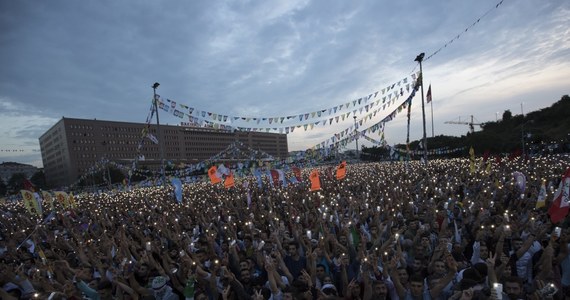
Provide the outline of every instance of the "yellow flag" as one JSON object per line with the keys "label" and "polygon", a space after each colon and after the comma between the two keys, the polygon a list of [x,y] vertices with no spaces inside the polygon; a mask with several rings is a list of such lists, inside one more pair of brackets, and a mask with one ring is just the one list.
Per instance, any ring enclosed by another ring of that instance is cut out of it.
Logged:
{"label": "yellow flag", "polygon": [[76,202],[72,193],[70,193],[68,198],[68,202],[69,204],[72,208],[76,208],[77,206]]}
{"label": "yellow flag", "polygon": [[33,202],[35,201],[34,196],[32,192],[27,190],[21,190],[21,192],[23,199],[24,205],[26,209],[29,213],[34,213],[34,209]]}
{"label": "yellow flag", "polygon": [[546,192],[545,182],[543,179],[535,207],[537,208],[537,209],[545,206]]}
{"label": "yellow flag", "polygon": [[68,208],[69,206],[68,197],[69,197],[67,193],[62,191],[55,191],[54,193],[57,200],[64,208]]}
{"label": "yellow flag", "polygon": [[46,202],[49,206],[50,210],[53,210],[54,208],[53,198],[49,192],[47,191],[42,191],[42,196],[45,204]]}
{"label": "yellow flag", "polygon": [[490,159],[487,163],[486,172],[489,173],[490,173],[491,169],[491,162]]}
{"label": "yellow flag", "polygon": [[475,156],[473,147],[471,147],[469,151],[470,156],[469,161],[470,159],[470,174],[476,173],[475,172]]}

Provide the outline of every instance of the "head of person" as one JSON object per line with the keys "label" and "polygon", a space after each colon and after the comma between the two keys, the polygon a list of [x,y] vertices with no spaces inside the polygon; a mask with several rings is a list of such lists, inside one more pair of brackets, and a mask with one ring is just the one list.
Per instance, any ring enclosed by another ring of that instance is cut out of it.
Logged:
{"label": "head of person", "polygon": [[480,258],[484,260],[487,260],[485,259],[489,258],[489,251],[488,247],[486,243],[481,243],[480,248]]}
{"label": "head of person", "polygon": [[508,277],[505,281],[503,291],[508,295],[510,299],[516,299],[520,298],[523,294],[523,279],[519,277],[515,276],[510,276],[512,277]]}
{"label": "head of person", "polygon": [[319,264],[316,265],[316,277],[322,282],[324,278],[327,274],[326,273],[326,269],[324,265],[319,263]]}
{"label": "head of person", "polygon": [[413,297],[418,297],[422,295],[423,294],[424,286],[424,279],[421,275],[417,274],[415,274],[410,277],[410,292]]}
{"label": "head of person", "polygon": [[417,257],[416,259],[415,257],[412,266],[412,268],[414,272],[420,272],[423,267],[423,261],[422,259]]}
{"label": "head of person", "polygon": [[446,273],[446,268],[445,264],[443,260],[436,260],[434,263],[434,273],[437,277],[438,276],[442,275]]}
{"label": "head of person", "polygon": [[240,281],[245,284],[249,284],[251,281],[251,273],[249,269],[242,269],[240,272]]}
{"label": "head of person", "polygon": [[288,254],[293,257],[295,257],[299,256],[298,246],[299,246],[297,242],[290,242],[288,245]]}
{"label": "head of person", "polygon": [[409,277],[409,275],[406,269],[406,268],[401,267],[397,269],[397,274],[401,283],[404,285],[408,283]]}
{"label": "head of person", "polygon": [[523,243],[522,239],[519,237],[514,237],[512,240],[514,250],[516,251],[520,249],[522,247]]}
{"label": "head of person", "polygon": [[388,294],[388,290],[386,285],[384,281],[378,280],[373,283],[373,299],[385,299],[385,298]]}

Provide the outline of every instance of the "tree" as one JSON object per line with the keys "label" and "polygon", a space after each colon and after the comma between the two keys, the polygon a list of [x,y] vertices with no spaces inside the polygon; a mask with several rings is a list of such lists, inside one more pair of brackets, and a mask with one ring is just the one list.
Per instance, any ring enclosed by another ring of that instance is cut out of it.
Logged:
{"label": "tree", "polygon": [[46,185],[46,182],[45,175],[42,169],[33,174],[30,180],[38,189],[45,189]]}
{"label": "tree", "polygon": [[512,118],[512,112],[509,110],[505,110],[502,116],[502,121],[505,122],[509,122]]}
{"label": "tree", "polygon": [[8,187],[11,191],[15,192],[19,192],[20,190],[24,189],[24,182],[27,178],[25,174],[23,173],[14,173],[11,177],[8,182]]}
{"label": "tree", "polygon": [[124,182],[122,181],[125,179],[125,175],[117,168],[113,167],[109,167],[109,172],[112,184]]}
{"label": "tree", "polygon": [[7,191],[7,187],[2,178],[0,178],[0,197],[5,195]]}
{"label": "tree", "polygon": [[152,177],[152,173],[150,171],[147,166],[142,166],[136,172],[135,171],[131,177],[131,182],[138,182],[146,179],[150,177]]}

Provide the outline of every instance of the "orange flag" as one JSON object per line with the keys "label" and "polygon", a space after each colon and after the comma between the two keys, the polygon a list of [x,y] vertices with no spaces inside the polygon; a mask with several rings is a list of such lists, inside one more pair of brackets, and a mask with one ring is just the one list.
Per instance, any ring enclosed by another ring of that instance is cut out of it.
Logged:
{"label": "orange flag", "polygon": [[220,182],[221,182],[221,178],[218,177],[216,173],[217,173],[217,168],[216,166],[212,166],[208,171],[208,174],[210,178],[212,184],[216,184]]}
{"label": "orange flag", "polygon": [[341,180],[345,178],[346,174],[346,161],[342,161],[340,165],[337,167],[336,178],[339,180]]}
{"label": "orange flag", "polygon": [[225,188],[229,189],[235,186],[235,183],[233,173],[230,172],[229,176],[227,176],[224,182],[224,184]]}
{"label": "orange flag", "polygon": [[321,187],[318,170],[313,170],[310,175],[311,187],[310,191],[320,190],[321,188]]}

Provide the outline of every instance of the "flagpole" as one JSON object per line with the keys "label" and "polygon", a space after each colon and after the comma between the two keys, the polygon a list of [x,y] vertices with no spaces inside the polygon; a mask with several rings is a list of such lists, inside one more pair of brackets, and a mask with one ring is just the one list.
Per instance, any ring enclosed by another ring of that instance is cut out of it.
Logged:
{"label": "flagpole", "polygon": [[[432,138],[434,138],[434,129],[433,112],[433,97],[430,102],[431,106],[431,121],[432,125],[431,123],[432,131]],[[431,87],[431,82],[430,85]]]}
{"label": "flagpole", "polygon": [[427,154],[427,143],[426,130],[425,109],[424,93],[423,82],[423,77],[422,62],[425,55],[424,53],[420,53],[415,59],[419,64],[420,68],[420,77],[421,83],[420,81],[421,86],[422,106],[423,129],[423,145],[424,151],[423,156],[424,162],[427,166],[428,161]]}
{"label": "flagpole", "polygon": [[163,185],[166,184],[165,178],[164,157],[164,147],[163,149],[164,142],[162,138],[162,134],[160,130],[160,127],[158,111],[158,95],[156,94],[156,90],[160,84],[156,82],[152,85],[154,98],[154,104],[156,115],[157,126],[157,130],[159,141],[159,145],[161,164],[161,173],[162,181]]}

